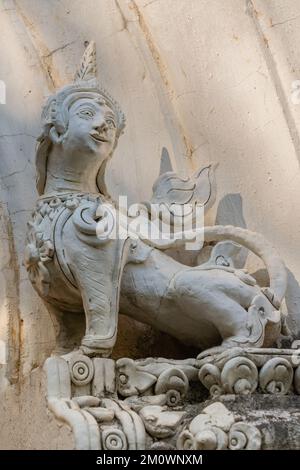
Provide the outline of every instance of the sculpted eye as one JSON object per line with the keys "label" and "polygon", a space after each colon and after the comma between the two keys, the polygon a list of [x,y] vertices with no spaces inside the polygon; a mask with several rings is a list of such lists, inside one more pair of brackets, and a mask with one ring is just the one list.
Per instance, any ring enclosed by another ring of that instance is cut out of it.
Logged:
{"label": "sculpted eye", "polygon": [[116,125],[113,119],[111,118],[106,118],[106,122],[109,128],[115,128],[116,126]]}
{"label": "sculpted eye", "polygon": [[80,116],[87,118],[91,118],[95,115],[94,114],[92,110],[90,110],[84,109],[86,110],[81,110],[79,113]]}

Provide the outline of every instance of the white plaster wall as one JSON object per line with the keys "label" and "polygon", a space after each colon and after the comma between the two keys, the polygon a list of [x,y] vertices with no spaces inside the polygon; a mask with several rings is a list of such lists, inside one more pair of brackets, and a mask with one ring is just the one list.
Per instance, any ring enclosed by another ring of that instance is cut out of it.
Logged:
{"label": "white plaster wall", "polygon": [[[300,2],[295,0],[9,0],[0,0],[0,80],[6,81],[7,103],[0,106],[0,190],[1,194],[0,319],[0,362],[7,362],[7,377],[13,383],[40,365],[54,346],[54,326],[45,308],[34,293],[22,264],[25,226],[36,197],[34,159],[35,139],[39,133],[39,116],[43,101],[55,88],[71,80],[86,41],[96,39],[100,80],[119,101],[127,116],[127,128],[108,171],[108,183],[113,195],[128,194],[131,201],[145,200],[150,197],[152,184],[159,172],[161,148],[168,148],[174,169],[186,174],[208,163],[219,163],[216,175],[217,187],[217,200],[207,217],[207,223],[234,223],[262,233],[277,247],[290,272],[287,305],[294,333],[300,331],[300,137],[300,105],[291,101],[292,81],[300,79],[300,55],[298,51],[300,24]],[[150,329],[137,326],[123,319],[117,353],[145,354],[141,346]],[[261,267],[252,256],[249,263],[253,272]]]}

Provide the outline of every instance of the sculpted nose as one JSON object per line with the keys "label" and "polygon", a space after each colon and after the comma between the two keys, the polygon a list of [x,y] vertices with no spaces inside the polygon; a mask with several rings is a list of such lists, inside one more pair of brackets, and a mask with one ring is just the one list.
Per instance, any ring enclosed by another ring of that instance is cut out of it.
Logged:
{"label": "sculpted nose", "polygon": [[107,130],[107,125],[105,121],[106,120],[101,120],[101,122],[97,121],[99,122],[95,123],[94,127],[96,131],[100,133],[106,130]]}

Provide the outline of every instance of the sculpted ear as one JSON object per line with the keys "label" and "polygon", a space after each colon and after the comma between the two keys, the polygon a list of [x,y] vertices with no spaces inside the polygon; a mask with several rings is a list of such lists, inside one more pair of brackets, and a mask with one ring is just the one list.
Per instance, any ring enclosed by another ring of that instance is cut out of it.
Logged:
{"label": "sculpted ear", "polygon": [[52,143],[56,144],[60,144],[62,142],[64,134],[59,134],[56,129],[55,126],[52,126],[49,132],[49,137],[52,142]]}
{"label": "sculpted ear", "polygon": [[53,144],[57,144],[61,143],[63,139],[64,133],[60,134],[56,130],[55,126],[52,126],[45,137],[43,133],[38,139],[38,146],[36,152],[36,184],[37,190],[39,195],[43,195],[46,182],[47,172],[47,161],[49,153]]}

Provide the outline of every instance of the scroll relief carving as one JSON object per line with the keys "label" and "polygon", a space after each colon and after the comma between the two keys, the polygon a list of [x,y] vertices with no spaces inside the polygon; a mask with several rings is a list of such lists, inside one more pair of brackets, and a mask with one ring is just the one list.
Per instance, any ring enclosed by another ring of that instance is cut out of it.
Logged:
{"label": "scroll relief carving", "polygon": [[299,374],[299,356],[296,349],[268,349],[250,348],[246,349],[236,348],[231,349],[220,353],[212,354],[205,352],[198,356],[199,364],[199,380],[209,391],[212,396],[218,396],[224,394],[251,394],[255,392],[260,392],[266,394],[276,394],[285,395],[292,392],[299,394],[300,387]]}
{"label": "scroll relief carving", "polygon": [[202,413],[193,418],[188,417],[183,401],[172,399],[187,393],[190,383],[196,380],[198,370],[192,360],[178,361],[163,359],[148,359],[144,361],[134,361],[125,358],[117,361],[105,358],[91,358],[75,351],[63,357],[52,357],[47,359],[44,367],[47,379],[48,406],[58,419],[72,428],[77,449],[127,450],[154,448],[160,443],[168,448],[187,449],[260,449],[262,440],[261,434],[254,424],[243,422],[218,401],[204,409]]}
{"label": "scroll relief carving", "polygon": [[217,402],[204,409],[202,413],[197,416],[191,421],[186,429],[182,431],[177,440],[177,448],[183,450],[222,450],[226,449],[235,450],[257,450],[261,448],[262,442],[261,432],[253,425],[242,422],[237,422],[233,413],[229,412],[222,403]]}

